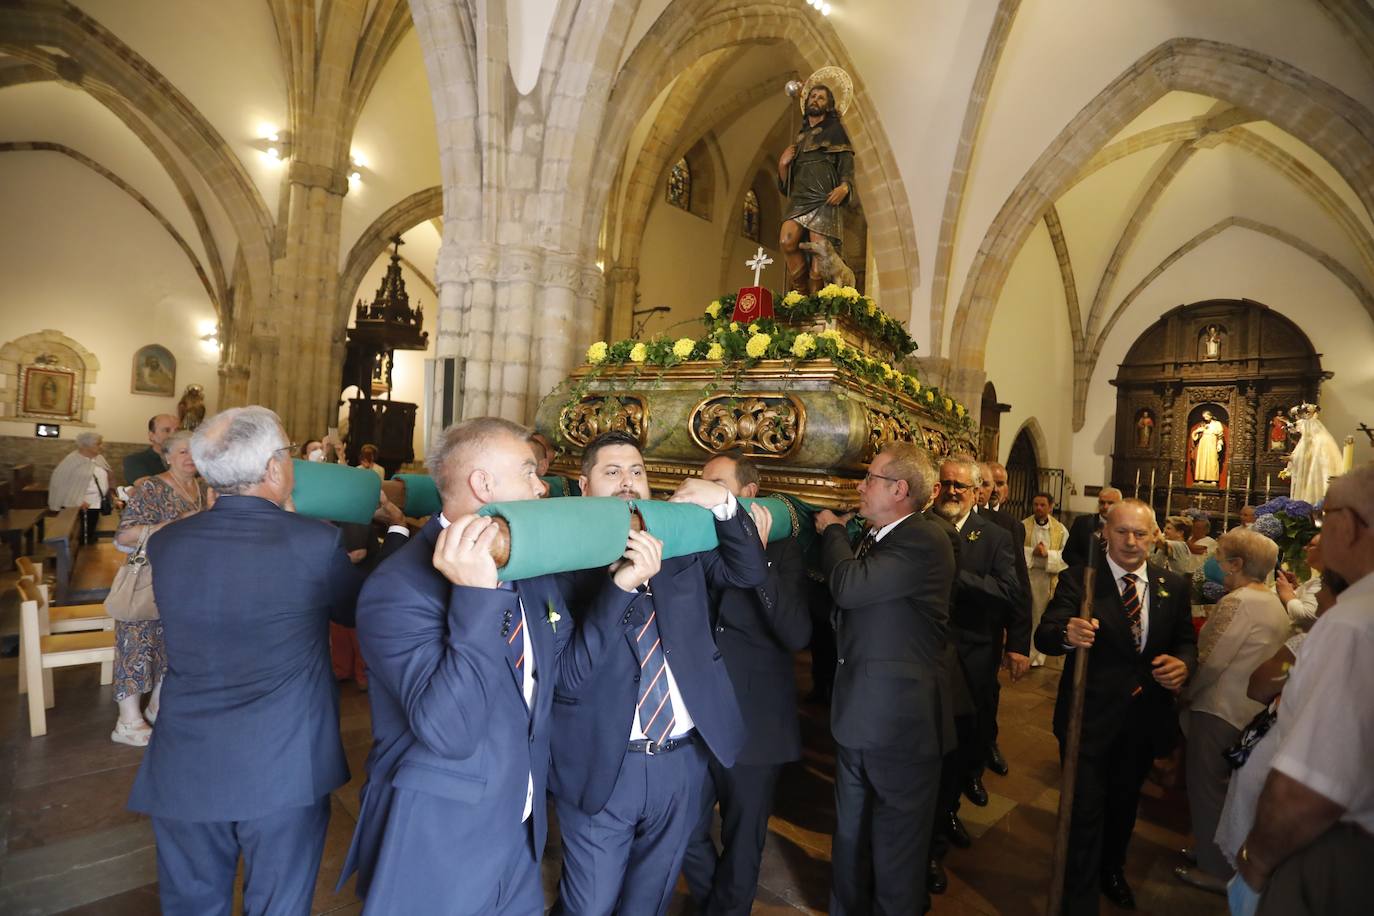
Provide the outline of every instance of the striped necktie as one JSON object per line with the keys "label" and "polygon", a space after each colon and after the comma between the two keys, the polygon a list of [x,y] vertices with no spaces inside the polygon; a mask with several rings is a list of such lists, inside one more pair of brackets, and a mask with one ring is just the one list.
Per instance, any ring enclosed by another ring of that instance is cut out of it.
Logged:
{"label": "striped necktie", "polygon": [[[517,672],[523,673],[524,654],[524,641],[523,637],[524,615],[522,609],[519,619],[515,621],[515,625],[512,631],[507,633],[508,653],[512,663]],[[500,583],[498,587],[508,591],[516,591],[514,583]],[[521,606],[517,599],[517,608]]]}
{"label": "striped necktie", "polygon": [[1138,578],[1134,573],[1126,573],[1121,578],[1121,597],[1136,648],[1138,652],[1142,650],[1142,609],[1141,600],[1136,585]]}
{"label": "striped necktie", "polygon": [[640,664],[640,688],[637,709],[641,730],[648,739],[661,743],[671,735],[676,720],[668,686],[666,660],[663,650],[651,592],[646,592],[640,600],[648,611],[648,619],[635,634],[635,651]]}
{"label": "striped necktie", "polygon": [[876,536],[877,532],[877,528],[871,528],[864,537],[859,544],[855,554],[855,559],[860,560],[864,559],[875,544],[877,540]]}

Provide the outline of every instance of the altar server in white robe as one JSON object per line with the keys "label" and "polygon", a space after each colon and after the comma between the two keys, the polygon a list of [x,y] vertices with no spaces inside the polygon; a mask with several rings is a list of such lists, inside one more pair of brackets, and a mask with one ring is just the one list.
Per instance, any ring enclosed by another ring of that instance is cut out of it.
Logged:
{"label": "altar server in white robe", "polygon": [[[1051,515],[1054,501],[1049,493],[1039,493],[1032,500],[1033,515],[1024,519],[1022,523],[1025,529],[1024,548],[1030,580],[1032,599],[1032,633],[1039,624],[1042,615],[1054,592],[1059,573],[1068,567],[1063,558],[1063,549],[1068,537],[1067,528]],[[1047,657],[1032,648],[1031,663],[1032,667],[1043,665]]]}

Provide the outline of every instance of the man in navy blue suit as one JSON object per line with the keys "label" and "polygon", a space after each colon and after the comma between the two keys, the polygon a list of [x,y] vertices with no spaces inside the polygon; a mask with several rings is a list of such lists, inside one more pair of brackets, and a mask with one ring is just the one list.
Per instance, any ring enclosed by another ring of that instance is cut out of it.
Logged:
{"label": "man in navy blue suit", "polygon": [[169,662],[156,730],[135,782],[128,807],[153,817],[162,911],[170,916],[231,913],[238,858],[244,856],[244,910],[251,913],[308,914],[331,810],[329,793],[347,781],[348,771],[339,735],[337,693],[329,656],[328,621],[351,624],[362,575],[348,560],[338,528],[282,510],[295,482],[289,445],[277,415],[264,407],[226,409],[199,428],[190,446],[197,468],[218,496],[212,509],[171,524],[150,538],[148,547]]}
{"label": "man in navy blue suit", "polygon": [[576,627],[552,576],[501,584],[490,549],[497,530],[494,520],[472,514],[488,503],[540,498],[545,493],[526,429],[503,419],[478,417],[449,428],[430,464],[443,504],[416,539],[372,575],[359,601],[358,633],[370,669],[373,736],[358,824],[340,883],[356,870],[366,914],[543,914],[539,865],[547,832],[545,789],[549,755],[549,723],[555,689],[575,691],[605,653],[608,643],[625,639],[627,609],[636,592],[659,568],[660,544],[648,534],[632,533],[623,560],[610,576],[596,570],[593,600]]}
{"label": "man in navy blue suit", "polygon": [[[708,588],[757,588],[767,581],[767,565],[757,523],[724,487],[700,479],[685,480],[672,498],[712,510],[719,548],[667,560],[630,607],[631,630],[577,690],[555,692],[550,788],[556,803],[564,852],[559,911],[579,916],[615,913],[642,916],[665,913],[692,829],[698,818],[709,756],[731,767],[744,741],[744,726],[724,661],[711,636]],[[644,501],[649,498],[647,471],[636,439],[614,431],[594,439],[584,450],[580,483],[583,495]],[[595,584],[596,573],[571,576],[573,596],[586,595]],[[571,605],[582,616],[590,602],[578,596]]]}

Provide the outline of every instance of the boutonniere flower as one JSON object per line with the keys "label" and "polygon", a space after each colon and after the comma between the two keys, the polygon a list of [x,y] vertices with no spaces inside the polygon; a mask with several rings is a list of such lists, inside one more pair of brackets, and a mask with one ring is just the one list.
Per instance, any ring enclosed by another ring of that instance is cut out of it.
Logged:
{"label": "boutonniere flower", "polygon": [[968,540],[971,542],[975,542],[980,538],[982,533],[981,530],[973,530],[968,536]]}
{"label": "boutonniere flower", "polygon": [[1170,594],[1168,590],[1165,587],[1165,581],[1163,577],[1159,577],[1157,580],[1157,586],[1156,593],[1161,598],[1168,598]]}
{"label": "boutonniere flower", "polygon": [[550,599],[547,603],[547,611],[546,618],[552,629],[556,634],[558,622],[563,618],[556,609],[553,602]]}

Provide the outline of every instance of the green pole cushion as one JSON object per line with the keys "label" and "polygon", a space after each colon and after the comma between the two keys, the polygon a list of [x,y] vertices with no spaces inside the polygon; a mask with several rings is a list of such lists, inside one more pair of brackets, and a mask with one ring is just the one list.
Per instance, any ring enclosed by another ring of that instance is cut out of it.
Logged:
{"label": "green pole cushion", "polygon": [[608,566],[623,555],[630,528],[629,502],[615,498],[568,498],[518,501],[488,504],[478,511],[478,515],[502,517],[509,524],[511,545],[509,560],[500,571],[502,581],[515,581],[548,574]]}
{"label": "green pole cushion", "polygon": [[394,474],[393,479],[402,481],[405,485],[406,500],[403,509],[405,515],[412,518],[421,518],[438,513],[441,507],[441,500],[435,482],[431,476],[419,474]]}
{"label": "green pole cushion", "polygon": [[292,497],[297,513],[311,517],[332,521],[369,524],[379,505],[381,481],[374,471],[342,465],[293,459],[294,481]]}

